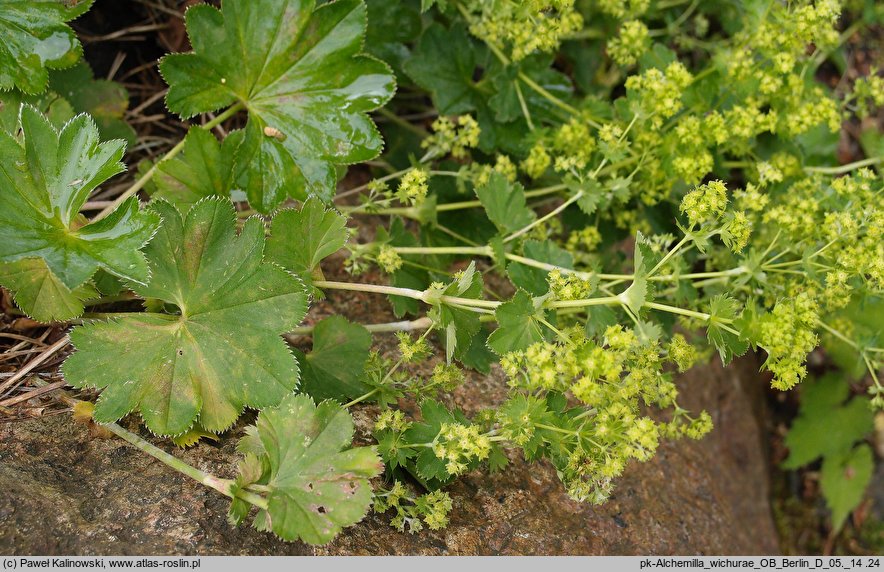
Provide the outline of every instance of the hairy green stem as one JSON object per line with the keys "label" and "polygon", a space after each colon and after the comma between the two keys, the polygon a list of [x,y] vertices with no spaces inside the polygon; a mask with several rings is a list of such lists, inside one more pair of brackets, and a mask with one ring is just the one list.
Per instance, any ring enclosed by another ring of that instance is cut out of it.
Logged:
{"label": "hairy green stem", "polygon": [[[351,215],[359,215],[402,216],[418,220],[420,213],[420,209],[414,206],[408,207],[382,207],[370,210],[368,205],[359,205],[351,207],[343,206],[337,209],[344,214]],[[434,209],[438,212],[444,212],[483,207],[481,201],[476,200],[438,204]],[[524,192],[525,198],[535,198],[549,195],[566,189],[567,185],[559,184],[543,188]],[[430,171],[430,175],[459,176],[459,173],[443,171]],[[377,180],[388,180],[400,175],[404,172],[398,172]],[[356,188],[362,190],[361,186]]]}
{"label": "hairy green stem", "polygon": [[884,156],[876,156],[835,167],[813,166],[805,167],[805,171],[809,173],[814,173],[834,175],[839,175],[847,173],[856,169],[884,162]]}
{"label": "hairy green stem", "polygon": [[346,409],[363,401],[369,398],[375,394],[380,391],[380,388],[375,388],[370,391],[362,395],[347,403],[343,404],[342,407]]}
{"label": "hairy green stem", "polygon": [[576,202],[584,196],[584,191],[580,190],[561,205],[544,216],[539,218],[530,224],[515,232],[510,235],[503,240],[504,243],[510,242],[530,231],[533,228],[556,216],[567,208],[567,207]]}
{"label": "hairy green stem", "polygon": [[241,490],[235,492],[234,481],[220,478],[202,471],[167,453],[135,434],[114,423],[110,423],[101,425],[143,452],[155,458],[175,470],[208,487],[213,489],[230,498],[238,498],[265,510],[269,507],[265,498],[255,494]]}
{"label": "hairy green stem", "polygon": [[[361,324],[365,329],[373,333],[388,333],[392,332],[421,330],[432,326],[432,320],[428,316],[414,320],[372,324]],[[285,335],[293,337],[307,335],[311,334],[315,329],[315,325],[311,326],[302,326],[294,329]]]}
{"label": "hairy green stem", "polygon": [[[603,280],[610,280],[625,281],[634,279],[635,274],[620,274],[598,273],[571,269],[547,263],[526,257],[506,252],[505,259],[536,268],[549,271],[558,271],[564,274],[570,274],[586,280],[596,277]],[[401,254],[451,254],[474,255],[489,257],[493,257],[494,253],[492,248],[488,246],[476,246],[474,247],[391,247],[394,252]],[[749,272],[747,268],[740,266],[724,271],[704,272],[651,276],[647,279],[654,281],[663,281],[703,279],[737,276]]]}

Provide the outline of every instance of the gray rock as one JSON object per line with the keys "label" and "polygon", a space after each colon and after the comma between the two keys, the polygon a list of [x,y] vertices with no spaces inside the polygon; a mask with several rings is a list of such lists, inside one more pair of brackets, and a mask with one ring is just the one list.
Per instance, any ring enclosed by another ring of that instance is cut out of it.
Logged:
{"label": "gray rock", "polygon": [[[652,462],[630,465],[609,503],[596,507],[570,501],[549,464],[526,464],[515,455],[508,469],[494,476],[476,472],[460,479],[448,489],[455,503],[448,529],[403,535],[389,526],[389,516],[372,514],[323,548],[285,542],[245,527],[233,529],[226,522],[227,499],[175,472],[118,439],[98,439],[65,415],[0,425],[0,551],[7,554],[428,554],[585,554],[772,554],[779,550],[768,498],[768,471],[759,418],[764,382],[759,379],[756,362],[746,359],[725,370],[716,364],[695,369],[680,381],[683,407],[708,409],[716,425],[714,432],[702,441],[665,442]],[[230,478],[237,457],[233,449],[245,423],[218,444],[204,443],[176,454],[201,469]],[[467,408],[497,403],[506,390],[498,372],[486,377],[474,376],[457,394],[456,401]],[[357,425],[367,425],[365,412],[357,412]],[[157,442],[171,452],[169,442]]]}

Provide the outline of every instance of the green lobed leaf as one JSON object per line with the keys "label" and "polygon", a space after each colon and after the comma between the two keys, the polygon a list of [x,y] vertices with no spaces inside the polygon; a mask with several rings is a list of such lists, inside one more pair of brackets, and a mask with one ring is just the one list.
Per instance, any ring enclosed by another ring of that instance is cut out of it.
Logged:
{"label": "green lobed leaf", "polygon": [[330,399],[339,400],[352,399],[363,395],[371,389],[362,379],[371,346],[371,333],[360,324],[351,323],[341,316],[332,316],[317,323],[313,332],[313,350],[307,354],[296,352],[301,371],[301,391],[317,399]]}
{"label": "green lobed leaf", "polygon": [[650,248],[647,240],[641,232],[637,232],[635,241],[634,258],[634,279],[630,286],[622,294],[626,305],[637,317],[645,303],[653,300],[653,290],[647,278],[657,262],[657,258]]}
{"label": "green lobed leaf", "polygon": [[55,0],[4,0],[0,5],[0,91],[6,91],[15,87],[26,93],[35,94],[45,90],[48,82],[48,68],[55,69],[70,67],[80,59],[82,49],[75,33],[66,23],[85,13],[92,6],[92,0],[85,0],[72,2]]}
{"label": "green lobed leaf", "polygon": [[[259,414],[255,429],[249,437],[251,450],[260,444],[260,458],[265,464],[268,509],[258,512],[254,525],[260,530],[270,530],[280,538],[290,541],[300,540],[312,544],[328,543],[345,527],[356,523],[364,517],[371,505],[372,495],[369,480],[382,472],[383,466],[374,449],[369,447],[348,448],[352,443],[354,428],[350,414],[336,403],[326,400],[317,406],[310,397],[303,395],[289,395],[276,407],[266,409]],[[247,463],[245,469],[253,474],[255,462]]]}
{"label": "green lobed leaf", "polygon": [[211,196],[230,198],[233,185],[233,151],[232,147],[235,137],[227,137],[222,144],[207,130],[194,126],[187,132],[181,154],[158,164],[154,181],[156,189],[152,196],[169,202],[185,212],[201,199]]}
{"label": "green lobed leaf", "polygon": [[246,105],[250,116],[235,162],[252,207],[268,213],[288,196],[304,199],[309,194],[330,200],[336,184],[335,165],[370,160],[380,153],[383,142],[367,113],[385,104],[393,95],[396,83],[388,65],[361,53],[367,23],[366,8],[362,0],[341,0],[316,6],[315,0],[223,0],[221,10],[202,4],[187,11],[185,22],[194,53],[166,55],[159,67],[170,88],[166,98],[168,109],[185,117],[220,109],[238,101]]}
{"label": "green lobed leaf", "polygon": [[848,451],[834,453],[824,458],[820,476],[820,485],[827,504],[832,512],[832,525],[835,532],[840,530],[850,513],[859,505],[870,482],[874,471],[874,463],[872,451],[868,445],[864,443]]}
{"label": "green lobed leaf", "polygon": [[412,56],[404,64],[406,73],[420,86],[428,90],[432,94],[434,103],[440,114],[455,115],[476,109],[478,95],[473,76],[477,63],[472,41],[463,26],[457,25],[448,30],[438,23],[434,23],[424,31]]}
{"label": "green lobed leaf", "polygon": [[346,218],[333,210],[327,210],[318,199],[313,198],[306,201],[299,210],[290,209],[282,210],[274,216],[271,225],[271,234],[267,243],[267,258],[285,268],[295,273],[305,280],[310,281],[314,273],[318,270],[320,261],[344,247],[349,234],[346,225]]}
{"label": "green lobed leaf", "polygon": [[110,139],[116,138],[125,140],[129,146],[135,145],[137,136],[133,128],[123,118],[129,106],[129,93],[121,83],[103,79],[96,80],[92,70],[86,62],[81,62],[68,69],[54,71],[50,76],[49,88],[68,101],[76,112],[89,114],[97,124],[103,138]]}
{"label": "green lobed leaf", "polygon": [[[420,444],[433,442],[439,434],[442,424],[465,423],[466,419],[459,410],[450,410],[441,403],[430,398],[420,403],[422,421],[415,423],[403,433],[403,438],[406,443]],[[445,467],[446,461],[437,457],[431,447],[420,447],[413,464],[410,468],[415,471],[423,480],[444,482],[451,478]]]}
{"label": "green lobed leaf", "polygon": [[727,365],[736,356],[743,355],[748,350],[749,342],[741,336],[729,331],[730,326],[723,322],[732,322],[736,318],[738,307],[736,300],[720,293],[711,299],[709,312],[710,316],[709,323],[707,327],[707,337],[709,341],[718,351],[723,364]]}
{"label": "green lobed leaf", "polygon": [[560,121],[559,109],[549,100],[530,88],[518,78],[520,72],[526,76],[548,93],[552,94],[560,100],[567,101],[572,94],[572,84],[567,76],[551,68],[551,61],[546,55],[535,55],[505,67],[496,60],[486,72],[496,93],[488,99],[489,106],[493,112],[496,121],[503,123],[519,120],[525,117],[522,102],[535,123],[540,123],[546,120],[553,122]]}
{"label": "green lobed leaf", "polygon": [[534,221],[536,217],[535,212],[527,207],[523,187],[518,183],[510,183],[505,176],[494,171],[490,176],[487,183],[476,188],[476,194],[483,206],[489,219],[503,232],[514,232],[526,226]]}
{"label": "green lobed leaf", "polygon": [[94,286],[88,282],[72,290],[63,284],[49,269],[43,259],[24,259],[9,263],[0,263],[0,282],[14,293],[14,303],[31,317],[39,322],[50,322],[58,320],[66,320],[81,315],[84,310],[84,301],[100,296]]}
{"label": "green lobed leaf", "polygon": [[[38,313],[45,319],[70,319],[82,310],[68,294],[80,288],[100,269],[135,283],[145,283],[149,276],[148,265],[141,251],[158,227],[159,217],[154,213],[142,211],[136,198],[130,198],[104,219],[88,223],[79,210],[96,187],[125,169],[120,162],[124,148],[123,141],[100,142],[97,128],[88,116],[80,115],[69,122],[58,132],[46,118],[31,106],[23,106],[21,112],[22,141],[0,132],[0,263],[21,263],[3,266],[0,282],[16,292],[16,298],[23,301],[25,311]],[[37,308],[36,303],[46,295],[39,290],[45,287],[55,288],[68,301],[52,308]],[[43,260],[46,270],[39,266],[21,261]]]}
{"label": "green lobed leaf", "polygon": [[158,301],[171,311],[132,314],[113,321],[91,323],[75,328],[69,336],[77,351],[62,366],[67,382],[76,388],[93,387],[103,390],[94,410],[98,422],[114,421],[138,409],[151,432],[173,436],[189,430],[196,420],[208,431],[218,432],[229,428],[245,407],[259,408],[275,405],[298,385],[298,364],[280,335],[294,328],[305,316],[307,297],[301,281],[277,266],[263,261],[264,225],[258,217],[249,218],[237,236],[234,210],[228,200],[204,199],[183,216],[173,205],[160,201],[152,206],[165,223],[145,251],[153,274],[148,285],[133,285],[135,292],[146,299]]}
{"label": "green lobed leaf", "polygon": [[873,429],[873,415],[867,399],[856,397],[844,403],[849,393],[849,387],[846,381],[838,375],[825,375],[819,379],[802,383],[801,408],[797,417],[785,438],[785,443],[789,450],[789,456],[783,463],[783,468],[794,469],[809,463],[822,456],[842,454],[850,450],[855,442],[865,437]]}
{"label": "green lobed leaf", "polygon": [[[468,352],[473,338],[482,327],[477,313],[448,304],[441,304],[438,308],[439,323],[443,336],[443,340],[446,350],[446,359],[450,362],[453,357],[460,359]],[[443,295],[460,298],[481,299],[483,291],[483,285],[482,274],[476,270],[475,261],[472,261],[467,269],[463,270],[443,291]]]}
{"label": "green lobed leaf", "polygon": [[0,91],[0,130],[13,135],[18,131],[20,123],[20,112],[23,104],[29,105],[37,109],[46,116],[57,129],[61,128],[77,114],[69,102],[58,94],[52,91],[47,91],[34,95],[26,94],[14,89],[7,92]]}
{"label": "green lobed leaf", "polygon": [[495,315],[499,326],[488,338],[488,346],[498,354],[503,355],[509,352],[526,349],[530,345],[543,339],[543,333],[538,317],[542,317],[542,310],[537,309],[531,296],[523,290],[518,290],[511,300],[500,305],[496,310]]}

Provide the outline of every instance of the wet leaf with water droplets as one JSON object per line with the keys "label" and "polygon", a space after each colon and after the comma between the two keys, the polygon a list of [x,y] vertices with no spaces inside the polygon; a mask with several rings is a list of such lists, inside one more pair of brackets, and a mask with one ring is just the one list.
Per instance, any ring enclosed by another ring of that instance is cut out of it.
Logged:
{"label": "wet leaf with water droplets", "polygon": [[[22,141],[0,131],[0,283],[12,289],[23,310],[41,320],[61,320],[75,317],[82,312],[82,290],[99,269],[134,283],[146,283],[149,275],[147,263],[141,249],[154,233],[159,223],[158,214],[140,209],[137,198],[130,198],[109,215],[99,221],[89,222],[78,212],[92,191],[107,180],[125,169],[120,162],[125,146],[122,141],[100,142],[97,128],[90,118],[84,115],[77,116],[59,131],[33,107],[26,105],[21,110]],[[63,299],[57,304],[43,306],[41,301],[47,298],[48,289],[56,291]]]}
{"label": "wet leaf with water droplets", "polygon": [[14,87],[31,94],[42,92],[46,87],[48,80],[47,68],[56,69],[66,68],[75,64],[80,57],[82,49],[75,33],[66,23],[85,13],[91,6],[93,0],[85,0],[77,2],[63,2],[56,0],[4,0],[0,5],[0,90],[6,91]]}
{"label": "wet leaf with water droplets", "polygon": [[249,119],[234,162],[253,209],[269,213],[289,195],[302,200],[309,194],[330,200],[336,184],[335,166],[373,159],[381,150],[383,141],[367,113],[385,104],[393,95],[396,81],[388,65],[361,53],[367,22],[365,4],[360,0],[339,0],[316,7],[315,0],[223,0],[221,10],[203,4],[187,10],[186,23],[194,53],[168,55],[159,67],[170,88],[166,100],[168,109],[185,117],[216,110],[239,101],[248,105]]}

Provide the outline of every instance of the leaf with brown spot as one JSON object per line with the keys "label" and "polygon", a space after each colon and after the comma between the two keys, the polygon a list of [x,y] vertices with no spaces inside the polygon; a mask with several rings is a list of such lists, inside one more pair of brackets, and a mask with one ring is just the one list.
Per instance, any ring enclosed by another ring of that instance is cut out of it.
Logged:
{"label": "leaf with brown spot", "polygon": [[[307,395],[290,395],[277,407],[266,409],[259,414],[255,430],[249,435],[246,449],[253,455],[258,450],[267,469],[261,481],[270,491],[267,495],[268,509],[259,512],[254,523],[259,530],[270,530],[281,538],[291,541],[299,539],[311,544],[323,544],[330,541],[345,527],[360,521],[368,511],[372,497],[369,480],[382,472],[383,466],[373,447],[351,447],[354,430],[353,422],[349,413],[334,401],[324,401],[317,406]],[[257,446],[256,435],[261,445]]]}
{"label": "leaf with brown spot", "polygon": [[139,410],[149,430],[162,435],[180,435],[198,422],[206,431],[217,432],[230,428],[245,407],[259,408],[276,405],[299,384],[297,361],[280,335],[296,327],[306,314],[307,295],[301,281],[278,266],[263,261],[264,223],[258,218],[248,219],[237,236],[234,208],[229,201],[215,198],[201,200],[184,216],[168,203],[155,202],[152,209],[164,218],[162,228],[145,251],[152,276],[147,286],[132,286],[141,297],[161,301],[164,311],[133,313],[115,321],[91,323],[75,328],[69,336],[77,351],[62,367],[67,381],[75,387],[95,387],[104,390],[96,405],[95,419],[100,422],[114,421],[132,411]]}

